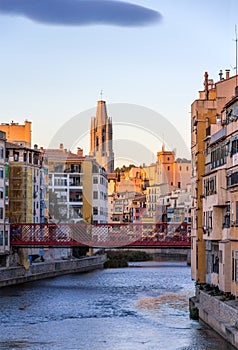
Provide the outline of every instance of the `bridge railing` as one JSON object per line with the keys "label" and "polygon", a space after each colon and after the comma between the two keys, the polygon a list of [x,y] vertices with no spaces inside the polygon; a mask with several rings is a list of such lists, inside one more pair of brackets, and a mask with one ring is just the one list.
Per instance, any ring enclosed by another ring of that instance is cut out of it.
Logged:
{"label": "bridge railing", "polygon": [[136,244],[141,245],[142,243],[145,245],[158,245],[159,242],[176,242],[181,244],[190,242],[190,226],[186,224],[170,224],[166,223],[148,224],[100,224],[92,225],[87,223],[67,224],[37,224],[11,224],[10,229],[11,245],[42,245],[59,246],[61,245],[74,246],[87,245],[85,246],[98,247],[107,246],[111,247],[115,246],[126,246]]}

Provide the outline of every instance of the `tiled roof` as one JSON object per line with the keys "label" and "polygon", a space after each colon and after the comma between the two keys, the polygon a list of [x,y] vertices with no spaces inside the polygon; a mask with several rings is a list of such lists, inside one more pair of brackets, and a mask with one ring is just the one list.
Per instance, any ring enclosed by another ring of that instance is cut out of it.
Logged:
{"label": "tiled roof", "polygon": [[45,153],[50,161],[52,159],[70,160],[83,160],[85,159],[84,155],[83,157],[71,152],[71,151],[56,149],[47,149],[46,148]]}

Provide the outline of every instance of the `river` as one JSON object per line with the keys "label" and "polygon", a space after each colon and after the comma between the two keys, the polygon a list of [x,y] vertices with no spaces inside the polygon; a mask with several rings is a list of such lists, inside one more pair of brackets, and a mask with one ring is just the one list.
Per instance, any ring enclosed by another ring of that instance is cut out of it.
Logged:
{"label": "river", "polygon": [[194,283],[190,278],[190,269],[185,262],[159,261],[141,263],[134,263],[128,268],[100,270],[83,274],[73,274],[0,289],[0,349],[65,350],[77,349],[90,350],[201,350],[227,350],[234,349],[209,328],[189,318],[188,305],[188,298],[194,295]]}

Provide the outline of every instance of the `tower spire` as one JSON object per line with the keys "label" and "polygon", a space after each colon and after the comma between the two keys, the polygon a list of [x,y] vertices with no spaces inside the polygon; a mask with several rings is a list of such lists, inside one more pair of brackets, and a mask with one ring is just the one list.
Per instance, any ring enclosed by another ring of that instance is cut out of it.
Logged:
{"label": "tower spire", "polygon": [[[114,170],[114,158],[113,147],[112,124],[112,120],[107,116],[106,102],[101,99],[97,102],[96,116],[92,118],[91,124],[90,137],[90,155],[96,158],[96,160],[101,166],[105,168],[108,173],[112,173]],[[101,97],[102,99],[102,90],[101,92]]]}

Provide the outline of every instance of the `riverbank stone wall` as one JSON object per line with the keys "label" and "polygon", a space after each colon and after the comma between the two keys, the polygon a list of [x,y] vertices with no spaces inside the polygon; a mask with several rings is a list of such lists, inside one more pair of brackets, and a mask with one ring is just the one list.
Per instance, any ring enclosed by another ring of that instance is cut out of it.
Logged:
{"label": "riverbank stone wall", "polygon": [[43,262],[33,263],[27,270],[22,266],[4,268],[0,268],[0,287],[18,284],[41,279],[53,277],[65,274],[73,273],[77,273],[91,271],[97,269],[102,268],[106,260],[106,255],[94,255],[96,256],[87,257],[80,259],[59,260],[48,262]]}
{"label": "riverbank stone wall", "polygon": [[210,292],[203,291],[199,289],[199,286],[196,287],[196,297],[192,298],[191,304],[199,309],[199,319],[207,324],[225,339],[238,349],[238,300],[228,300],[224,301],[218,296],[213,296],[208,293]]}

